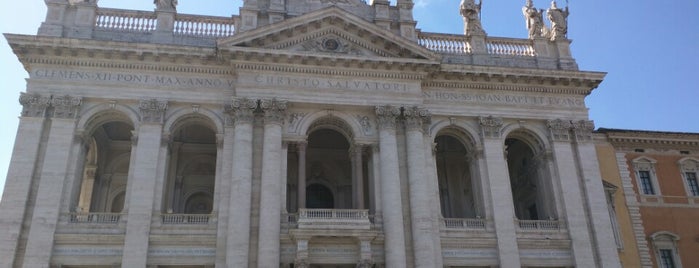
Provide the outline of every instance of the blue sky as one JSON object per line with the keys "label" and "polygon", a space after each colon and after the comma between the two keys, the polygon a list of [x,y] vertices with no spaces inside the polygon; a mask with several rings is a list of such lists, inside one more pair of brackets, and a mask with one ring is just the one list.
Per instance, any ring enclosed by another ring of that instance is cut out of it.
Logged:
{"label": "blue sky", "polygon": [[[625,0],[569,0],[571,11],[569,19],[569,38],[573,40],[572,52],[582,70],[609,72],[607,78],[586,100],[592,118],[598,127],[687,132],[699,132],[699,84],[695,80],[699,75],[699,0],[651,1]],[[20,92],[25,91],[27,73],[12,52],[3,37],[0,44],[0,187],[4,186],[21,108],[17,100]],[[483,0],[482,23],[489,36],[526,38],[526,28],[520,9],[526,0]],[[420,29],[430,32],[463,33],[463,23],[458,11],[459,0],[416,0],[414,15]],[[28,0],[16,1],[2,0],[5,5],[0,11],[0,33],[35,34],[45,15],[45,5],[43,0]],[[237,13],[242,0],[180,0],[178,11],[182,13],[227,16]],[[153,10],[152,0],[99,0],[99,6],[132,9]],[[550,5],[549,1],[533,0],[537,8],[546,8]],[[558,0],[559,7],[565,5],[565,0]]]}

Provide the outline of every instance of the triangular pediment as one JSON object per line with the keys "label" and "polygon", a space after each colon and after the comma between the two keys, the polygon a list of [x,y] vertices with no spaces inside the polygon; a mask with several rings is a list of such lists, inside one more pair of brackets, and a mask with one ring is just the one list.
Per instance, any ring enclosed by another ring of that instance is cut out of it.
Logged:
{"label": "triangular pediment", "polygon": [[249,48],[301,53],[306,54],[318,54],[359,57],[381,57],[439,61],[439,55],[419,45],[414,41],[405,38],[336,7],[331,7],[241,33],[218,41],[218,48],[224,50],[244,47]]}

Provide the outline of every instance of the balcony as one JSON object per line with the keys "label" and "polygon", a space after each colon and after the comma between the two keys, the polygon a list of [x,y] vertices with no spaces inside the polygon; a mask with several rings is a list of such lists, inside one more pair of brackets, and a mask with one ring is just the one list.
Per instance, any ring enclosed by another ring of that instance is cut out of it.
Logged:
{"label": "balcony", "polygon": [[210,223],[212,218],[213,218],[211,214],[161,214],[161,221],[163,225],[206,225]]}
{"label": "balcony", "polygon": [[563,229],[563,225],[561,221],[555,220],[516,220],[516,225],[519,231],[528,232],[542,232],[540,231],[549,232],[557,232]]}
{"label": "balcony", "polygon": [[121,213],[102,213],[92,212],[88,213],[80,212],[69,213],[69,221],[72,223],[80,223],[103,224],[118,224],[121,217]]}
{"label": "balcony", "polygon": [[449,230],[467,230],[482,231],[486,231],[486,219],[470,218],[444,218],[443,221],[443,227]]}
{"label": "balcony", "polygon": [[371,223],[368,210],[364,209],[300,209],[297,221],[297,225],[299,229],[342,229],[363,230],[367,230],[371,229]]}

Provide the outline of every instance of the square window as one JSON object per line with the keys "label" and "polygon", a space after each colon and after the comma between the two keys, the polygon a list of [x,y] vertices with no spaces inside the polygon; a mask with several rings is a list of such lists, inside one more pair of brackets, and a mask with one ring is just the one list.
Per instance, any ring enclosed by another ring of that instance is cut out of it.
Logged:
{"label": "square window", "polygon": [[699,185],[696,172],[686,172],[685,175],[690,194],[693,196],[699,196]]}
{"label": "square window", "polygon": [[676,267],[674,263],[673,254],[672,250],[670,249],[660,249],[660,263],[662,268],[674,268]]}

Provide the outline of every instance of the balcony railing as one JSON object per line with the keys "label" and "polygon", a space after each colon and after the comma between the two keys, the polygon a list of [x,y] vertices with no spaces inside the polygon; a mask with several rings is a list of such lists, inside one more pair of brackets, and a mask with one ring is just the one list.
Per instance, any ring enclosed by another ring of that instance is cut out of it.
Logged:
{"label": "balcony railing", "polygon": [[300,209],[297,221],[298,223],[298,228],[307,228],[311,229],[315,228],[326,229],[370,229],[371,224],[368,210],[362,209]]}
{"label": "balcony railing", "polygon": [[486,230],[486,223],[485,219],[458,218],[444,218],[444,227],[448,229],[471,230]]}
{"label": "balcony railing", "polygon": [[97,10],[96,23],[96,28],[104,30],[135,32],[151,32],[155,30],[157,25],[157,18],[155,12],[105,8],[100,8]]}
{"label": "balcony railing", "polygon": [[121,213],[96,213],[94,212],[90,213],[76,212],[70,214],[70,223],[84,223],[107,224],[117,224],[121,217]]}
{"label": "balcony railing", "polygon": [[235,26],[233,18],[227,17],[221,17],[205,16],[182,14],[177,14],[174,25],[174,34],[178,35],[197,36],[219,38],[232,36],[235,32]]}
{"label": "balcony railing", "polygon": [[[468,37],[463,35],[435,33],[420,32],[418,36],[418,44],[430,50],[441,53],[456,54],[470,54],[471,50],[468,44]],[[497,37],[486,37],[486,47],[489,54],[494,55],[503,55],[529,57],[535,57],[536,53],[531,40],[527,39],[501,38]]]}
{"label": "balcony railing", "polygon": [[162,214],[161,219],[163,224],[173,224],[193,225],[208,224],[213,216],[209,214]]}
{"label": "balcony railing", "polygon": [[557,231],[561,229],[562,225],[560,221],[556,220],[516,220],[517,225],[521,231]]}

